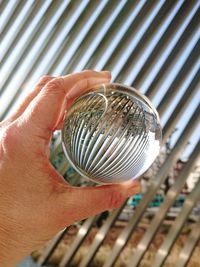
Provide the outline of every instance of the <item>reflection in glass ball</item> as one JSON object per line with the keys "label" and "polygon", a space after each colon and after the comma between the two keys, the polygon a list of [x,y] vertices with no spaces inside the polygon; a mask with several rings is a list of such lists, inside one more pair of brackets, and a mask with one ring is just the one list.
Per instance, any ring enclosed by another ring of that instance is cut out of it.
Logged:
{"label": "reflection in glass ball", "polygon": [[117,183],[126,181],[137,178],[147,170],[156,158],[159,152],[161,141],[161,129],[158,115],[155,109],[147,98],[134,89],[130,87],[115,83],[98,85],[92,88],[81,96],[77,98],[68,111],[67,111],[62,132],[62,141],[65,154],[72,166],[82,175],[96,182],[105,183]]}

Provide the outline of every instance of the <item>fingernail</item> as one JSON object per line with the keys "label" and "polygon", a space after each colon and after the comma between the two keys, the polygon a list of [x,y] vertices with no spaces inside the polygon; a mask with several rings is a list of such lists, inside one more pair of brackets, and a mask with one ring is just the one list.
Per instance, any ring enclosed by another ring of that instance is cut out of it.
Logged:
{"label": "fingernail", "polygon": [[109,71],[101,71],[101,75],[102,74],[106,76],[110,76],[111,78],[111,72]]}

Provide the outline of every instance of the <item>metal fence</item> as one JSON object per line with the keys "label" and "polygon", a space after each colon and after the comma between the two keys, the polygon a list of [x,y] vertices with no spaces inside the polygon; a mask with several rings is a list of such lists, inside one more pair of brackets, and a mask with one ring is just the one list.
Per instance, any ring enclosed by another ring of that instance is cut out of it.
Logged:
{"label": "metal fence", "polygon": [[[1,16],[0,51],[1,68],[0,103],[0,120],[12,111],[41,75],[48,74],[55,76],[87,69],[99,70],[104,69],[112,71],[113,80],[133,86],[149,97],[157,108],[160,115],[163,132],[163,148],[167,144],[169,149],[159,167],[149,180],[148,188],[132,214],[125,222],[104,262],[103,267],[120,266],[117,262],[131,238],[138,230],[138,226],[149,211],[149,205],[162,186],[167,180],[172,169],[180,158],[185,157],[186,161],[167,191],[163,196],[163,202],[152,215],[151,221],[131,253],[125,266],[129,267],[144,266],[158,267],[163,266],[183,267],[190,263],[195,249],[199,246],[200,234],[200,212],[191,218],[200,201],[200,182],[198,170],[195,185],[185,194],[185,200],[180,210],[173,219],[173,223],[169,226],[163,242],[158,247],[154,258],[144,264],[144,260],[154,240],[176,199],[183,190],[188,179],[197,167],[199,160],[200,143],[199,138],[199,119],[200,109],[199,105],[200,49],[200,0],[194,0],[96,0],[1,0],[0,5]],[[77,266],[83,267],[94,266],[93,261],[100,250],[110,230],[120,219],[124,214],[127,202],[122,207],[111,212],[97,231],[88,247],[88,251]],[[81,224],[69,248],[65,251],[58,264],[59,267],[70,266],[78,252],[91,232],[100,215],[87,219]],[[51,159],[61,174],[75,184],[80,181],[80,175],[73,173],[70,179],[69,165],[63,156],[59,136],[53,141]],[[38,259],[38,266],[46,265],[55,252],[57,247],[68,234],[69,229],[65,229],[54,237]],[[179,252],[176,261],[173,265],[167,265],[167,260],[187,221],[191,221],[192,227]],[[196,261],[194,266],[199,267],[200,263]],[[176,128],[176,132],[171,137],[169,145],[169,139]]]}

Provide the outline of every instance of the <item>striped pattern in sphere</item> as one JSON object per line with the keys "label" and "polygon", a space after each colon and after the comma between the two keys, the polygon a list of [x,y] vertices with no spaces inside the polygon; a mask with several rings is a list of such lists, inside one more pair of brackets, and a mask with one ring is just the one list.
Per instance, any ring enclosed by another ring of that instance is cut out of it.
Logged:
{"label": "striped pattern in sphere", "polygon": [[161,130],[158,115],[149,100],[134,89],[118,84],[104,84],[93,88],[76,100],[70,108],[66,115],[62,132],[63,145],[65,153],[69,161],[76,170],[84,176],[97,182],[106,183],[110,183],[121,182],[136,178],[142,174],[148,169],[155,159],[159,152],[161,137]]}

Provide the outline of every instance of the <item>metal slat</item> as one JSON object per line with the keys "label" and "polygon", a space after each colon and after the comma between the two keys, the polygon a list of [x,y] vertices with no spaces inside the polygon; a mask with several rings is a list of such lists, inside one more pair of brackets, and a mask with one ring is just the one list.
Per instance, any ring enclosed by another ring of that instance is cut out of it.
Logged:
{"label": "metal slat", "polygon": [[[109,49],[106,49],[110,51],[109,52],[105,50],[105,46],[101,43],[102,50],[100,47],[98,50],[95,54],[92,59],[92,62],[87,63],[87,67],[98,70],[103,69],[113,70],[114,67],[116,62],[111,65],[111,64],[115,58],[122,58],[122,54],[127,50],[127,47],[130,42],[131,38],[133,38],[138,29],[140,29],[144,21],[147,20],[149,14],[154,11],[156,4],[152,1],[146,1],[144,5],[140,6],[136,11],[135,17],[132,21],[128,26],[129,26],[125,33],[121,36],[121,39],[116,42],[112,43],[112,46],[110,47],[109,48],[110,42],[108,44]],[[104,54],[106,52],[107,56],[105,58]],[[110,40],[112,42],[112,37]],[[121,62],[119,61],[119,59],[117,63]]]}
{"label": "metal slat", "polygon": [[[26,85],[28,80],[33,74],[35,70],[38,66],[38,63],[42,61],[43,58],[46,54],[51,46],[59,36],[61,30],[66,24],[68,20],[68,15],[72,14],[73,10],[74,12],[76,7],[75,2],[75,1],[71,2],[65,1],[68,6],[71,3],[70,7],[66,6],[64,11],[63,13],[58,20],[54,28],[48,36],[48,38],[46,38],[45,43],[42,44],[39,51],[32,61],[31,60],[31,65],[27,67],[23,77],[21,79],[15,94],[13,94],[12,98],[9,103],[9,104],[2,115],[3,119],[9,111],[10,109],[17,100],[17,99],[21,94]],[[76,1],[77,5],[80,2]]]}
{"label": "metal slat", "polygon": [[59,267],[65,267],[69,266],[69,264],[74,257],[77,251],[89,233],[92,228],[94,222],[96,221],[97,217],[95,216],[96,217],[91,217],[84,222],[83,226],[79,229],[78,233],[75,238],[75,239],[72,243],[69,249],[62,259],[59,265]]}
{"label": "metal slat", "polygon": [[171,250],[173,245],[179,234],[180,233],[183,226],[193,208],[198,200],[200,200],[200,193],[199,195],[200,189],[200,179],[197,184],[195,186],[193,190],[186,199],[180,212],[178,216],[170,229],[170,230],[163,243],[156,253],[155,261],[153,262],[153,266],[156,267],[162,267],[168,255]]}
{"label": "metal slat", "polygon": [[9,2],[10,1],[5,0],[1,0],[0,3],[0,14],[2,14],[6,8]]}
{"label": "metal slat", "polygon": [[[175,56],[180,58],[184,54],[179,52],[182,49],[184,53],[186,51],[181,47],[185,42],[184,38],[189,37],[183,32],[186,27],[185,19],[187,22],[187,17],[183,16],[186,10],[181,8],[175,17],[173,22],[169,26],[169,27],[159,41],[154,47],[154,49],[145,62],[142,67],[139,60],[140,54],[136,52],[136,59],[132,62],[135,62],[135,66],[132,66],[132,71],[128,75],[128,82],[134,87],[142,89],[144,91],[149,90],[145,93],[151,98],[155,95],[158,90],[161,90],[159,86],[154,86],[152,90],[148,87],[149,80],[153,80],[153,78],[157,77],[158,83],[161,81],[162,83],[162,78],[161,74],[163,75],[167,75],[166,69],[172,70],[170,69],[176,68],[177,59],[175,60]],[[178,23],[174,23],[179,20],[182,19],[181,28]],[[189,12],[189,16],[188,22],[193,17]],[[190,27],[192,27],[192,21],[188,27],[188,31],[190,31]],[[147,47],[141,54],[142,56],[146,53]],[[147,73],[146,76],[144,75],[146,70]],[[197,9],[193,8],[193,12]],[[166,64],[168,59],[168,65]],[[157,70],[157,76],[155,76]],[[195,18],[194,23],[195,25]]]}
{"label": "metal slat", "polygon": [[[181,37],[176,45],[171,52],[167,57],[165,61],[161,66],[161,67],[156,75],[153,80],[145,94],[150,98],[153,98],[163,82],[166,80],[166,76],[170,74],[171,68],[173,68],[173,66],[175,66],[177,60],[182,57],[182,56],[184,52],[188,54],[189,54],[189,46],[193,37],[196,37],[196,43],[198,43],[199,37],[199,29],[198,24],[197,22],[200,14],[200,10],[199,8],[194,16],[192,16],[192,20],[190,24],[188,26],[186,30]],[[178,64],[177,66],[177,71],[180,66]],[[196,7],[195,11],[198,8]],[[198,7],[199,7],[200,3],[199,3]],[[190,48],[191,50],[192,52],[192,48]],[[183,47],[184,44],[184,49]]]}
{"label": "metal slat", "polygon": [[196,74],[194,78],[189,85],[187,90],[180,101],[177,105],[173,112],[171,116],[163,128],[163,143],[165,143],[172,132],[178,120],[181,116],[183,112],[192,99],[192,98],[195,94],[199,88],[199,81],[200,69]]}
{"label": "metal slat", "polygon": [[43,4],[43,2],[41,1],[37,1],[32,5],[34,6],[27,11],[26,16],[23,20],[18,28],[9,40],[9,42],[6,48],[5,49],[4,53],[0,55],[0,59],[1,65],[5,64],[6,61],[11,53],[15,48],[17,44],[22,37],[26,29],[29,25],[29,22],[32,21],[35,16],[41,8]]}
{"label": "metal slat", "polygon": [[[48,1],[40,1],[43,5],[41,6],[41,10],[31,16],[29,21],[23,26],[19,35],[18,43],[16,43],[16,47],[12,47],[12,43],[11,46],[6,47],[6,41],[8,42],[12,41],[13,37],[18,31],[16,28],[15,32],[11,31],[12,33],[12,37],[10,38],[5,38],[2,43],[2,50],[1,52],[3,57],[4,51],[4,50],[9,52],[7,53],[11,54],[8,59],[4,62],[2,62],[2,67],[1,74],[4,79],[1,80],[0,87],[0,97],[2,94],[4,98],[4,91],[8,90],[10,89],[6,87],[2,88],[3,82],[8,74],[9,70],[12,66],[12,64],[15,64],[15,58],[16,60],[19,53],[21,55],[17,58],[20,58],[22,54],[23,56],[23,51],[22,51],[26,46],[29,41],[32,37],[32,35],[37,34],[36,30],[38,25],[42,24],[42,19],[48,11],[48,8],[50,8],[51,0],[46,0]],[[15,76],[15,72],[19,71],[16,68],[14,73],[13,71],[11,78],[10,76],[10,80],[12,81]],[[14,46],[16,40],[14,38],[13,42],[14,40]],[[34,50],[34,48],[35,43],[32,47]],[[16,37],[17,39],[18,37],[18,33]],[[27,57],[29,54],[31,53],[27,53]]]}
{"label": "metal slat", "polygon": [[161,184],[163,183],[171,166],[176,162],[184,148],[186,144],[189,137],[198,123],[199,119],[200,105],[193,115],[188,124],[185,128],[179,139],[164,163],[163,164],[160,170],[153,181],[148,191],[144,196],[144,197],[140,202],[135,212],[133,217],[129,220],[128,224],[121,233],[116,241],[110,256],[106,263],[105,263],[103,267],[113,267],[119,255],[127,243],[132,234],[133,231],[137,225],[149,203],[153,198]]}
{"label": "metal slat", "polygon": [[182,66],[179,73],[178,73],[173,81],[169,87],[166,93],[159,104],[157,108],[160,117],[162,117],[166,111],[168,107],[169,101],[170,103],[179,91],[182,85],[185,83],[188,73],[192,71],[195,67],[197,64],[200,68],[200,61],[198,58],[198,53],[200,50],[200,42],[198,42],[184,64]]}
{"label": "metal slat", "polygon": [[[137,88],[141,88],[145,87],[143,91],[146,91],[147,86],[145,81],[149,79],[153,80],[158,74],[160,68],[166,60],[168,56],[172,53],[173,49],[175,49],[178,43],[182,44],[184,41],[183,35],[185,31],[189,31],[189,27],[192,27],[192,19],[195,12],[198,7],[194,7],[194,1],[184,1],[184,2],[177,14],[174,18],[172,22],[166,30],[166,31],[157,44],[156,44],[154,49],[137,76],[132,80],[131,84]],[[154,70],[154,72],[152,75],[152,70]],[[156,74],[155,72],[156,67]],[[195,25],[195,20],[194,23]],[[181,37],[181,42],[180,40]]]}
{"label": "metal slat", "polygon": [[4,24],[0,33],[0,40],[2,40],[4,38],[8,31],[11,26],[21,11],[21,9],[22,9],[26,2],[25,0],[19,0],[17,1],[18,0],[14,1],[14,5],[12,10],[11,11],[11,12],[7,18],[6,22]]}
{"label": "metal slat", "polygon": [[[146,11],[150,5],[149,1],[147,1],[141,0],[139,3],[135,1],[131,2],[132,1],[128,1],[128,4],[132,3],[132,9],[131,7],[129,12],[126,7],[130,7],[125,5],[125,9],[121,11],[121,16],[117,17],[117,18],[108,30],[98,45],[85,66],[86,69],[90,68],[92,69],[96,68],[97,65],[101,60],[105,53],[105,51],[108,55],[108,49],[110,52],[108,57],[107,55],[107,59],[109,58],[117,46],[120,39],[126,39],[125,35],[127,35],[127,31],[131,32],[130,31],[130,29],[134,24],[134,20],[138,21],[138,16],[143,15],[143,10],[142,12],[143,7]],[[122,40],[122,46],[124,42],[123,40]],[[103,67],[99,67],[100,70]],[[128,16],[128,21],[127,19]]]}
{"label": "metal slat", "polygon": [[46,11],[46,15],[42,17],[42,18],[40,21],[38,26],[33,31],[31,36],[26,43],[26,45],[22,48],[17,57],[7,73],[4,78],[1,85],[1,93],[0,91],[1,95],[5,89],[12,79],[10,81],[10,76],[11,78],[13,74],[19,67],[27,56],[35,44],[35,43],[41,34],[45,29],[49,23],[55,12],[55,10],[57,10],[60,5],[60,1],[53,1]]}
{"label": "metal slat", "polygon": [[[92,13],[100,6],[100,12],[98,13],[98,17],[104,12],[108,12],[104,10],[109,10],[111,5],[110,1],[100,1],[98,2],[94,1],[90,1],[89,4],[88,8],[84,11],[83,15],[77,21],[74,25],[73,29],[70,34],[69,37],[64,43],[62,48],[56,56],[54,61],[50,68],[48,69],[48,73],[53,74],[54,74],[55,70],[57,66],[63,58],[64,56],[68,55],[68,57],[65,61],[63,68],[59,71],[64,75],[67,71],[66,69],[66,65],[70,64],[70,62],[75,54],[78,48],[81,46],[84,39],[87,34],[82,26],[87,24],[89,20],[88,17],[90,18],[92,17]],[[89,27],[88,31],[90,30],[93,25],[96,21],[94,19]],[[79,36],[79,39],[81,35],[81,39],[78,41],[76,41]],[[74,43],[76,43],[76,47],[72,47]]]}
{"label": "metal slat", "polygon": [[[81,14],[84,10],[85,9],[87,4],[88,4],[88,1],[75,0],[71,2],[70,3],[68,7],[70,14],[69,12],[69,17],[65,15],[66,25],[68,25],[67,29],[67,33],[65,30],[65,36],[62,32],[62,38],[67,38],[71,31],[75,22],[78,20]],[[30,69],[28,75],[25,76],[27,76],[27,80],[22,80],[22,84],[18,84],[18,89],[15,94],[12,98],[2,116],[0,117],[5,117],[5,114],[9,112],[12,107],[19,97],[21,97],[22,92],[26,89],[27,81],[30,77],[34,75],[34,71],[38,66],[39,61],[37,60],[38,61],[32,60],[36,62],[34,63],[36,64],[30,65]],[[39,52],[37,56],[41,60],[46,54],[50,44],[52,43],[48,41]],[[53,63],[56,57],[55,53],[54,55],[50,55],[51,60],[44,70],[46,75],[47,73],[48,75],[48,69]],[[57,32],[58,31],[54,31],[52,36],[53,40],[56,40]],[[39,79],[40,75],[41,74],[38,74],[35,82]],[[61,19],[61,24],[64,24]],[[62,44],[61,46],[58,50],[62,48]],[[65,4],[67,3],[65,0]],[[65,25],[62,26],[66,27]],[[78,4],[78,9],[77,7]]]}
{"label": "metal slat", "polygon": [[119,74],[116,78],[117,81],[128,84],[132,84],[132,82],[138,75],[143,67],[149,56],[151,55],[157,44],[165,33],[167,29],[173,22],[174,18],[176,18],[182,6],[183,1],[167,1],[162,7],[158,14],[147,30],[145,34],[142,38],[140,42],[133,51],[129,58],[127,60],[123,68]]}
{"label": "metal slat", "polygon": [[[151,6],[150,6],[148,10],[142,9],[135,21],[133,25],[129,29],[124,37],[118,44],[113,53],[110,57],[108,61],[104,62],[101,67],[112,71],[113,80],[115,80],[118,75],[131,54],[134,49],[140,44],[143,37],[146,33],[151,24],[159,13],[165,3],[164,1],[158,1],[160,2],[152,1],[147,1],[153,5]],[[100,68],[99,67],[98,68],[99,62],[96,69]],[[141,14],[143,10],[144,14]],[[131,42],[131,47],[130,45]]]}
{"label": "metal slat", "polygon": [[[92,55],[94,55],[94,50],[97,51],[97,49],[91,46],[94,42],[98,47],[98,43],[102,40],[98,37],[99,32],[100,34],[103,29],[104,34],[101,34],[101,38],[104,38],[108,31],[110,32],[110,27],[114,25],[116,24],[114,23],[119,23],[120,19],[123,18],[123,14],[127,14],[125,15],[128,16],[130,11],[135,3],[136,2],[130,1],[115,1],[115,6],[113,6],[113,2],[109,1],[107,5],[102,12],[90,29],[84,39],[84,42],[79,47],[63,71],[63,73],[69,73],[82,70],[85,66],[87,62],[88,58],[89,60]],[[87,55],[87,59],[83,58]]]}
{"label": "metal slat", "polygon": [[199,241],[200,239],[200,217],[198,221],[196,224],[195,224],[184,246],[178,257],[177,262],[175,265],[175,267],[185,267],[189,261],[193,251],[194,251],[195,247]]}
{"label": "metal slat", "polygon": [[176,180],[172,187],[170,188],[165,197],[165,201],[164,202],[160,207],[147,230],[138,245],[135,252],[130,261],[130,266],[133,267],[139,266],[140,263],[145,253],[158,230],[167,213],[169,209],[173,204],[176,198],[179,194],[187,179],[190,173],[193,169],[196,163],[199,158],[200,152],[200,140],[193,152],[191,157],[187,162],[176,179]]}
{"label": "metal slat", "polygon": [[48,245],[46,250],[44,252],[39,259],[37,263],[41,266],[44,266],[48,261],[52,255],[54,251],[59,243],[63,238],[66,234],[69,228],[68,227],[66,228],[62,231],[57,234],[51,241],[49,245]]}
{"label": "metal slat", "polygon": [[64,175],[66,171],[70,166],[71,165],[67,162],[69,161],[66,161],[65,159],[63,160],[62,161],[59,166],[57,170],[61,175]]}
{"label": "metal slat", "polygon": [[105,239],[110,229],[115,222],[122,211],[126,203],[126,200],[125,203],[119,208],[113,211],[110,215],[106,221],[99,230],[97,234],[96,234],[92,243],[90,247],[89,248],[88,254],[85,256],[81,262],[79,267],[86,267],[90,265],[91,263],[101,245]]}

